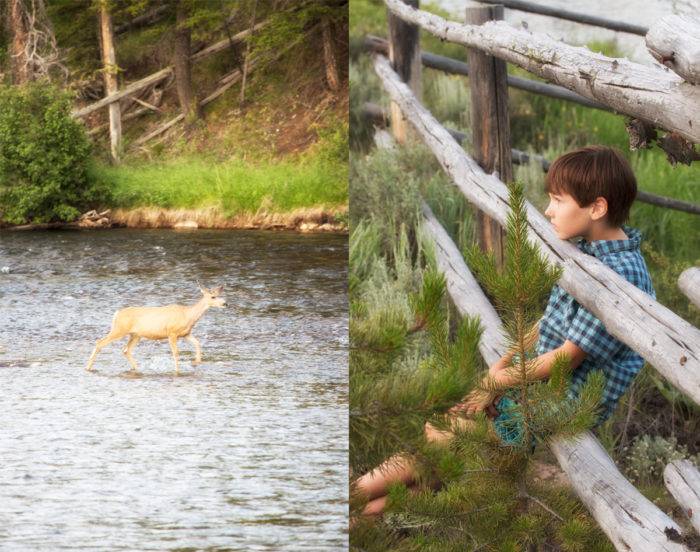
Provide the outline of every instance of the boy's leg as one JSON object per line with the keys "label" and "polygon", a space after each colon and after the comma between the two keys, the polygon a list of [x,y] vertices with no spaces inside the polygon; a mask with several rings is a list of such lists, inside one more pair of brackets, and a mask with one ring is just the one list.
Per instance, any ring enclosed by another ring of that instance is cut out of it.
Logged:
{"label": "boy's leg", "polygon": [[354,485],[355,489],[363,495],[370,501],[386,495],[388,487],[391,483],[402,482],[409,485],[415,479],[415,469],[413,461],[410,457],[403,455],[395,455],[384,462],[378,467],[358,478]]}
{"label": "boy's leg", "polygon": [[[370,501],[365,509],[369,508],[375,513],[380,513],[385,503],[376,501],[385,496],[389,485],[395,482],[402,482],[409,485],[415,481],[416,473],[414,461],[410,457],[403,455],[395,455],[376,468],[360,477],[354,484],[355,490],[363,494]],[[455,435],[451,432],[440,430],[428,422],[425,426],[425,432],[426,440],[439,444],[447,443]],[[455,416],[451,421],[452,428],[456,430],[467,431],[475,427],[474,421]],[[373,511],[378,509],[378,512]]]}
{"label": "boy's leg", "polygon": [[[439,444],[444,444],[450,441],[454,437],[454,433],[450,431],[438,429],[428,421],[425,425],[424,433],[427,441]],[[476,421],[471,420],[456,416],[451,417],[451,426],[454,431],[468,431],[473,430],[476,426]]]}

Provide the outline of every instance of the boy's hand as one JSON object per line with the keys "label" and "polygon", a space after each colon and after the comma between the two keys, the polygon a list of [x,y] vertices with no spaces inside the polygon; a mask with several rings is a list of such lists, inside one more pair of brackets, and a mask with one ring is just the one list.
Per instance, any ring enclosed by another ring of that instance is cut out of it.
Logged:
{"label": "boy's hand", "polygon": [[475,389],[466,396],[464,400],[448,410],[449,414],[460,414],[473,415],[480,411],[487,410],[489,414],[494,415],[495,409],[493,403],[496,396],[493,394],[479,389]]}

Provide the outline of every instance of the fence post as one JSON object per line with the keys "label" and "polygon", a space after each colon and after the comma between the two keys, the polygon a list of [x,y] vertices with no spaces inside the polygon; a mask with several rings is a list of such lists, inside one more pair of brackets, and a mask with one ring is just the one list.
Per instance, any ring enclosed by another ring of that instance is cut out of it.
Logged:
{"label": "fence post", "polygon": [[[108,6],[106,0],[102,0],[100,6],[100,31],[104,77],[106,93],[107,96],[118,92],[118,82],[117,67],[114,43],[114,35],[112,21]],[[109,104],[109,115],[111,150],[111,157],[113,162],[118,163],[121,147],[121,120],[120,103],[117,101]]]}
{"label": "fence post", "polygon": [[[419,27],[405,22],[388,11],[389,51],[389,58],[393,68],[403,81],[407,83],[420,102],[421,96],[421,69]],[[397,142],[402,144],[406,143],[407,137],[411,131],[409,123],[405,120],[397,104],[391,101],[391,123],[393,135]],[[403,0],[406,4],[415,8],[419,8],[419,0]]]}
{"label": "fence post", "polygon": [[[468,48],[469,79],[471,96],[470,112],[471,117],[473,157],[487,173],[498,172],[501,181],[505,183],[512,181],[513,177],[511,158],[510,131],[508,107],[507,63],[477,50]],[[477,211],[477,237],[480,249],[493,252],[498,266],[503,266],[504,246],[504,231],[500,225],[481,211]],[[467,7],[466,12],[466,24],[480,25],[490,20],[503,19],[503,5]]]}

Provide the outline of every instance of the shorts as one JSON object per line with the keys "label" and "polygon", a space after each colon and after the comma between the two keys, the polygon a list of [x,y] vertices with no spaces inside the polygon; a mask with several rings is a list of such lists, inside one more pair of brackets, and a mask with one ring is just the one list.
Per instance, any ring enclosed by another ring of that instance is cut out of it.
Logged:
{"label": "shorts", "polygon": [[[522,420],[522,415],[519,410],[517,402],[505,394],[495,406],[498,414],[493,420],[494,429],[504,445],[513,447],[522,446],[523,436],[524,432]],[[534,450],[536,441],[533,435],[531,438],[531,452]]]}

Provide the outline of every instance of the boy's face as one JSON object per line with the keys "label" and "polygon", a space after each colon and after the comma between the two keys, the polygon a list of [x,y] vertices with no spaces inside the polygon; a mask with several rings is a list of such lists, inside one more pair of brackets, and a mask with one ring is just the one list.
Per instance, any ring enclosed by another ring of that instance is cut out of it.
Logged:
{"label": "boy's face", "polygon": [[564,192],[558,192],[556,193],[549,193],[550,202],[544,214],[549,218],[553,226],[558,237],[564,240],[575,237],[587,235],[592,224],[593,220],[590,207],[580,207],[574,198],[570,195]]}

